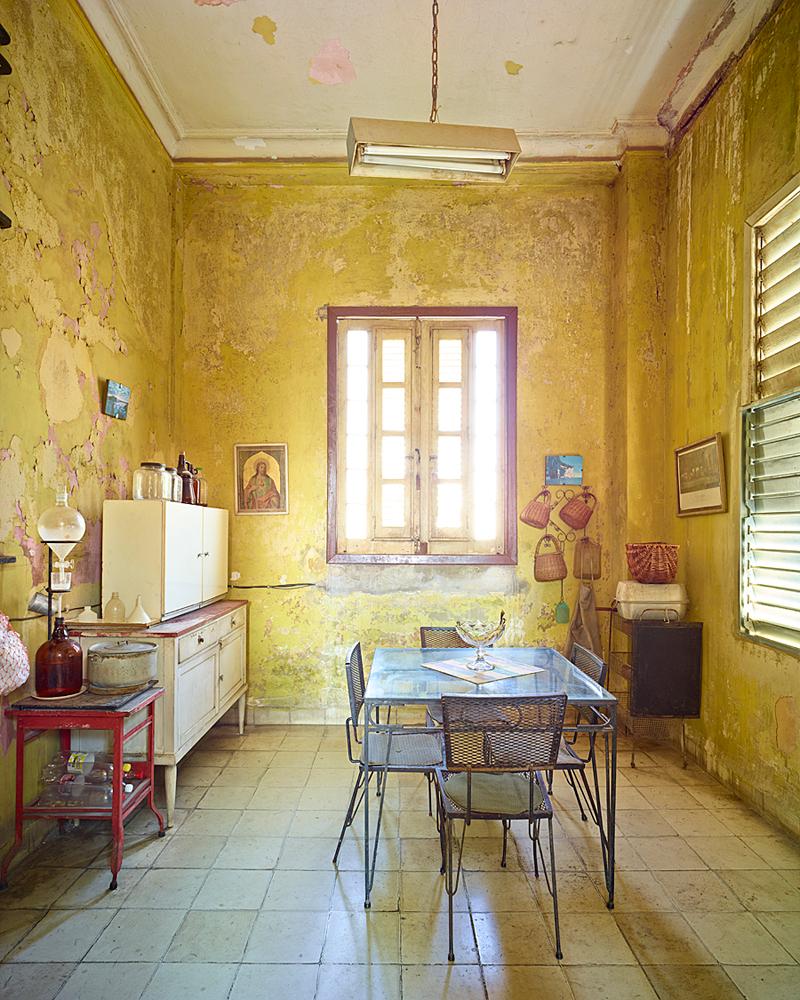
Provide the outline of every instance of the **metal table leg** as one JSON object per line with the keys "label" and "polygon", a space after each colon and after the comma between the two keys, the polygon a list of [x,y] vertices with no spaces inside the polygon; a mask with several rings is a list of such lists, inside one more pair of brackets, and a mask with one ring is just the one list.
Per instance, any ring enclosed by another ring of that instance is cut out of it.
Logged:
{"label": "metal table leg", "polygon": [[614,909],[615,861],[615,840],[616,834],[615,823],[616,801],[617,755],[617,706],[614,704],[609,707],[609,713],[611,745],[611,754],[608,753],[608,733],[606,733],[605,746],[606,751],[605,758],[607,806],[607,828],[608,861],[606,871],[606,882],[608,893],[607,908]]}
{"label": "metal table leg", "polygon": [[365,896],[364,907],[367,909],[371,907],[370,896],[371,885],[370,870],[370,844],[369,789],[368,785],[369,779],[369,738],[371,718],[371,707],[368,701],[364,707],[365,713],[364,732],[362,750],[362,767],[364,771],[364,794],[363,801],[364,823],[364,862],[365,884]]}

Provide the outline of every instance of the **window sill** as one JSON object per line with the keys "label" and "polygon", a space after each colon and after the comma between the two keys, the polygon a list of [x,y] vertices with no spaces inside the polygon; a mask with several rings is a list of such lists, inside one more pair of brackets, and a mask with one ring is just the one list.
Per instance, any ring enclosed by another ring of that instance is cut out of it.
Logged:
{"label": "window sill", "polygon": [[516,565],[518,561],[515,554],[428,554],[424,555],[406,554],[367,554],[337,553],[328,555],[327,564],[342,565],[366,564],[385,565],[419,565],[423,566],[440,565]]}

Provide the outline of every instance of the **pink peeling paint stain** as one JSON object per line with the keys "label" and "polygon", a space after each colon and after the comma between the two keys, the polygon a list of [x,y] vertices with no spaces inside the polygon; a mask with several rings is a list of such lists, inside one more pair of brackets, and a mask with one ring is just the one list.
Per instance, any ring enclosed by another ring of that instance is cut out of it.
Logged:
{"label": "pink peeling paint stain", "polygon": [[13,537],[22,549],[31,566],[32,583],[35,587],[44,582],[45,574],[45,547],[38,540],[34,540],[27,532],[27,520],[23,512],[20,501],[16,500],[15,509],[18,521],[13,528]]}
{"label": "pink peeling paint stain", "polygon": [[99,519],[95,520],[88,519],[86,526],[86,533],[76,552],[74,575],[74,584],[95,584],[100,582],[101,572],[101,523]]}
{"label": "pink peeling paint stain", "polygon": [[204,6],[217,7],[221,6],[230,7],[242,0],[194,0],[195,5],[200,7]]}
{"label": "pink peeling paint stain", "polygon": [[317,54],[310,60],[309,69],[309,78],[314,82],[326,85],[335,85],[354,81],[356,77],[356,72],[350,60],[350,52],[344,48],[338,39],[332,39],[325,42]]}

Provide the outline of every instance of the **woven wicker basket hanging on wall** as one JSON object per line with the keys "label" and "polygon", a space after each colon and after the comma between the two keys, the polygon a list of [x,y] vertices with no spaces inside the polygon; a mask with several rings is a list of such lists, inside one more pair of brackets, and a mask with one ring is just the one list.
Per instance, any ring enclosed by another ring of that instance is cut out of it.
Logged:
{"label": "woven wicker basket hanging on wall", "polygon": [[[548,582],[562,580],[569,574],[564,556],[563,548],[555,536],[546,533],[538,541],[534,555],[534,577],[537,582]],[[552,547],[552,551],[542,551],[548,546]]]}
{"label": "woven wicker basket hanging on wall", "polygon": [[584,488],[582,492],[568,500],[558,513],[561,520],[570,527],[576,530],[583,530],[593,515],[597,502],[596,496]]}
{"label": "woven wicker basket hanging on wall", "polygon": [[577,540],[574,551],[573,562],[573,576],[580,580],[598,580],[601,576],[601,544],[585,536]]}
{"label": "woven wicker basket hanging on wall", "polygon": [[536,497],[527,504],[520,516],[520,520],[524,523],[530,526],[539,529],[547,528],[553,508],[553,504],[550,491],[544,488]]}

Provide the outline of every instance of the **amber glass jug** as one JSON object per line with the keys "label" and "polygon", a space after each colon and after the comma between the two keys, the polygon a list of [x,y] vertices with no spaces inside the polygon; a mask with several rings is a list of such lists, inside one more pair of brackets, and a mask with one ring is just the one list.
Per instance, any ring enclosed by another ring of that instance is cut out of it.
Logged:
{"label": "amber glass jug", "polygon": [[59,698],[78,693],[82,686],[82,651],[80,645],[69,636],[63,617],[56,617],[51,639],[41,645],[37,651],[35,659],[35,684],[37,696],[41,698]]}

